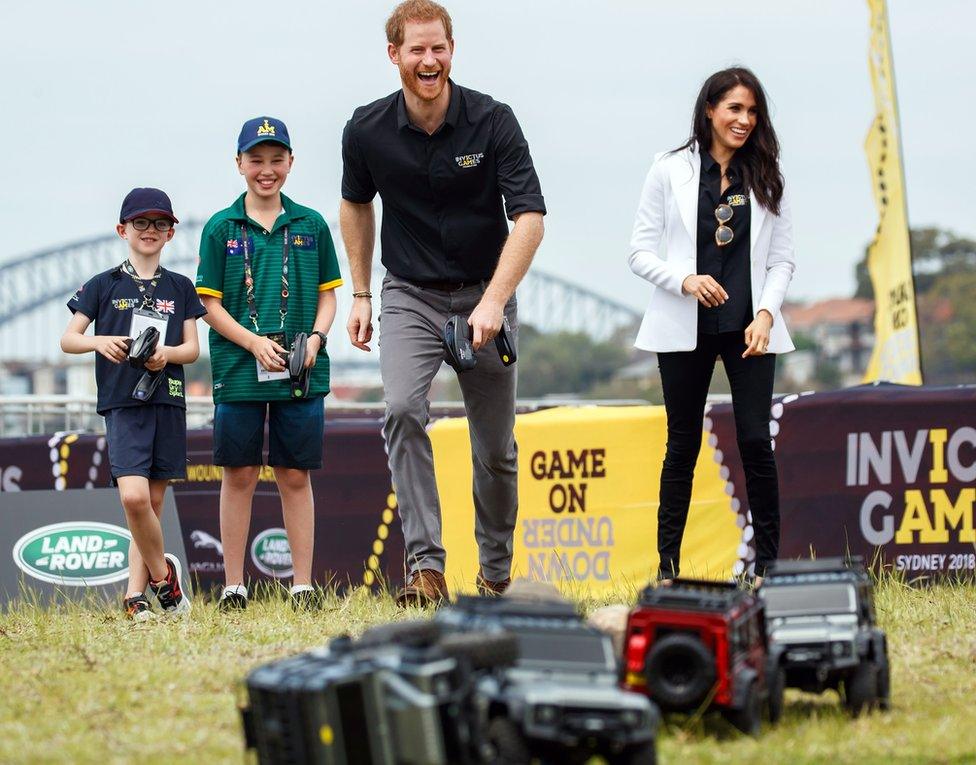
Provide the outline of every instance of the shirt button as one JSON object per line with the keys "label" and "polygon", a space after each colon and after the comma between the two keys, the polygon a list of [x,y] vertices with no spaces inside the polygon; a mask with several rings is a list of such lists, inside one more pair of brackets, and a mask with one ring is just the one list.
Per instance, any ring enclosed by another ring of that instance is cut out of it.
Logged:
{"label": "shirt button", "polygon": [[263,231],[264,235],[268,235],[269,233],[269,231],[267,230],[265,230]]}

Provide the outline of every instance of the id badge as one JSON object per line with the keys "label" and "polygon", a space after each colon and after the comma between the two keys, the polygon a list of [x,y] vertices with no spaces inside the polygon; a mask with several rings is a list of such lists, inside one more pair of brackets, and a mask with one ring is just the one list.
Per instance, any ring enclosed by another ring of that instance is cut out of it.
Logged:
{"label": "id badge", "polygon": [[165,345],[168,316],[148,309],[134,309],[132,313],[132,319],[129,332],[129,337],[133,339],[137,338],[147,327],[154,326],[159,331],[161,340],[160,344]]}
{"label": "id badge", "polygon": [[[288,380],[290,377],[287,368],[280,372],[271,372],[264,369],[261,365],[259,361],[255,360],[258,382],[265,382],[279,380]],[[261,333],[261,336],[270,338],[280,346],[287,349],[286,334],[282,331],[269,332]],[[285,359],[283,363],[287,364]]]}

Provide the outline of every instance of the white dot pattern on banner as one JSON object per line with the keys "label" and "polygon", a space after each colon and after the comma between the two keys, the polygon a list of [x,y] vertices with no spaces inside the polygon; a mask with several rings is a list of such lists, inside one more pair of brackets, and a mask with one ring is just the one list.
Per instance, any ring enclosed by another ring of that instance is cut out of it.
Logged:
{"label": "white dot pattern on banner", "polygon": [[754,536],[754,529],[751,525],[745,528],[743,535],[743,541],[748,542],[752,540]]}
{"label": "white dot pattern on banner", "polygon": [[103,461],[103,453],[106,447],[106,441],[104,437],[99,437],[95,443],[96,448],[92,454],[91,465],[89,469],[89,481],[86,482],[85,489],[93,489],[98,477],[99,468]]}
{"label": "white dot pattern on banner", "polygon": [[[733,574],[739,576],[745,569],[745,563],[747,559],[742,551],[748,548],[748,539],[744,536],[747,530],[751,532],[751,527],[744,516],[740,513],[741,503],[734,495],[735,488],[731,478],[731,471],[724,463],[724,452],[718,448],[718,437],[712,430],[714,426],[712,418],[705,416],[703,420],[703,428],[707,434],[707,443],[714,449],[713,459],[719,466],[719,475],[724,484],[724,493],[730,497],[730,508],[735,515],[735,524],[739,528],[744,530],[737,551],[738,560],[733,564]],[[712,407],[708,403],[705,410],[706,415],[710,412]]]}
{"label": "white dot pattern on banner", "polygon": [[778,435],[780,431],[780,425],[775,419],[769,422],[769,431],[771,436],[774,437]]}

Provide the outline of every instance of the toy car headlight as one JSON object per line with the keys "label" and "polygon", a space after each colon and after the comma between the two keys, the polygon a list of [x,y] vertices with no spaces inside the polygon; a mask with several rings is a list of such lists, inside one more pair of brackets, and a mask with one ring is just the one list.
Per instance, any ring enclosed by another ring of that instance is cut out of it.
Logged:
{"label": "toy car headlight", "polygon": [[557,707],[552,705],[540,705],[535,709],[534,716],[536,722],[542,724],[553,724],[559,717],[559,711]]}
{"label": "toy car headlight", "polygon": [[850,643],[837,641],[831,644],[831,651],[834,657],[840,658],[840,657],[852,655],[852,648]]}
{"label": "toy car headlight", "polygon": [[637,710],[624,710],[620,716],[621,723],[628,728],[636,729],[642,726],[644,722],[642,713]]}

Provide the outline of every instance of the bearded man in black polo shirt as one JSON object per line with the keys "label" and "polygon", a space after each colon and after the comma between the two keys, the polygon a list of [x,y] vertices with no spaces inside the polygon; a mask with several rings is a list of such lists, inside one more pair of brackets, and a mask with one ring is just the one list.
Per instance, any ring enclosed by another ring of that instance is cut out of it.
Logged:
{"label": "bearded man in black polo shirt", "polygon": [[[544,201],[525,138],[510,108],[483,94],[459,86],[449,79],[454,44],[450,16],[443,7],[427,0],[409,0],[397,6],[387,23],[388,56],[400,71],[402,89],[355,111],[343,132],[343,173],[340,223],[354,285],[354,303],[347,327],[353,345],[367,352],[372,338],[370,277],[375,228],[372,201],[378,192],[383,202],[381,238],[382,263],[386,268],[381,301],[381,368],[387,409],[383,428],[404,534],[409,575],[397,602],[432,603],[447,597],[445,558],[431,444],[426,432],[429,386],[445,358],[443,327],[452,314],[467,318],[478,363],[459,377],[472,443],[476,528],[480,565],[476,583],[482,594],[501,594],[510,582],[513,534],[517,512],[517,449],[514,438],[516,370],[503,364],[491,343],[507,318],[514,342],[517,335],[515,290],[527,270],[543,236]],[[510,234],[505,215],[515,222]]]}

